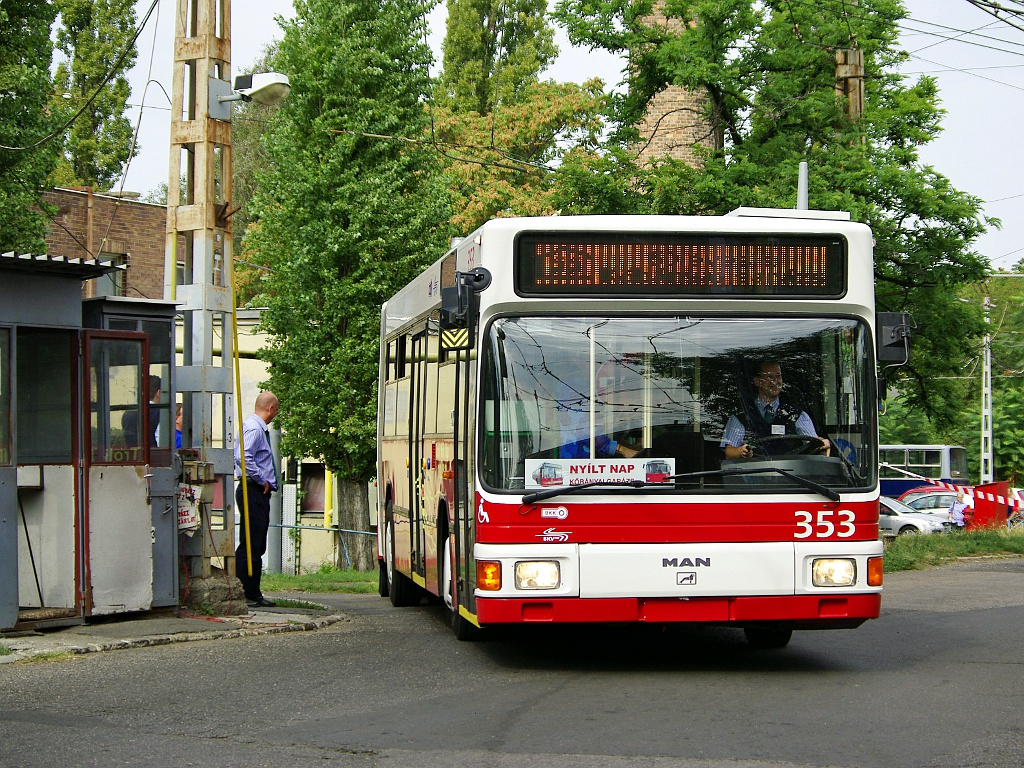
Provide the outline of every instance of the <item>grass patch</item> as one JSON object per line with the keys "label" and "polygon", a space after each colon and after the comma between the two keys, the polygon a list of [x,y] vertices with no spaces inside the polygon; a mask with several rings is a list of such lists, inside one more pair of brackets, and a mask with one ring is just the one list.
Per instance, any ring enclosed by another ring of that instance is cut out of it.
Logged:
{"label": "grass patch", "polygon": [[11,655],[13,653],[10,648],[5,645],[0,644],[0,657],[7,656]]}
{"label": "grass patch", "polygon": [[376,593],[378,586],[378,575],[376,570],[366,572],[341,569],[324,564],[317,572],[293,576],[283,574],[263,573],[260,585],[266,590],[277,593],[297,592],[320,593],[357,593],[361,594]]}
{"label": "grass patch", "polygon": [[68,660],[74,657],[76,654],[66,651],[48,651],[42,653],[31,655],[15,663],[25,664],[32,663],[36,663],[59,662]]}
{"label": "grass patch", "polygon": [[907,570],[918,570],[936,566],[963,557],[1014,555],[1024,555],[1024,533],[1019,529],[1011,530],[996,528],[943,534],[899,536],[885,541],[884,570],[888,573]]}

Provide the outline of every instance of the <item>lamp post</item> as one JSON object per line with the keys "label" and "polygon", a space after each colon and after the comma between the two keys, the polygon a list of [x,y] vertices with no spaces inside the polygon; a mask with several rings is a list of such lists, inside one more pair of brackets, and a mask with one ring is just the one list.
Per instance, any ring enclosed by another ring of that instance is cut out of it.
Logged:
{"label": "lamp post", "polygon": [[[184,399],[183,455],[194,458],[185,467],[197,476],[186,478],[213,488],[203,511],[201,533],[186,540],[184,552],[196,599],[214,604],[218,598],[195,588],[195,580],[212,577],[212,558],[223,558],[223,569],[234,575],[234,535],[233,452],[235,436],[232,319],[234,304],[230,209],[232,185],[230,102],[252,100],[273,104],[288,94],[288,78],[277,74],[244,76],[230,88],[231,0],[178,0],[175,27],[168,192],[168,212],[165,247],[165,298],[179,302],[181,318],[181,365],[176,368],[176,381]],[[210,508],[219,499],[223,512],[219,525],[212,524]]]}

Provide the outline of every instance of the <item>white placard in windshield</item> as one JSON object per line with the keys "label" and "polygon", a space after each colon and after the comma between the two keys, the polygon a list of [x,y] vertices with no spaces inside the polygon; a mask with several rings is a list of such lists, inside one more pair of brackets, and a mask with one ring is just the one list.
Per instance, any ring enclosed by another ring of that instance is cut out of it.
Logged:
{"label": "white placard in windshield", "polygon": [[530,489],[576,486],[594,482],[609,483],[630,483],[636,481],[648,483],[671,482],[667,479],[675,473],[675,458],[623,459],[526,459],[525,464],[525,488]]}

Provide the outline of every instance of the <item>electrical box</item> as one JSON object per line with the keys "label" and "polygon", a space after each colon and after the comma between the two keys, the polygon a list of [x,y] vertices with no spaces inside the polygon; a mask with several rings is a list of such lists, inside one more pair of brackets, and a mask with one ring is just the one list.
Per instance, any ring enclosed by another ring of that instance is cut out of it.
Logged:
{"label": "electrical box", "polygon": [[183,471],[183,484],[197,487],[200,493],[199,498],[199,503],[212,503],[214,494],[214,487],[215,479],[213,463],[197,461],[182,461]]}

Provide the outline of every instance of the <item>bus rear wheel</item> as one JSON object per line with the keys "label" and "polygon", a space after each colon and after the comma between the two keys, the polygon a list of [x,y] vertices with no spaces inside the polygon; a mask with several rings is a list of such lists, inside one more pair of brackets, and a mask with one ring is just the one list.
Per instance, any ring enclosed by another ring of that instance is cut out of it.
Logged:
{"label": "bus rear wheel", "polygon": [[385,542],[386,547],[385,560],[387,583],[387,594],[393,606],[398,607],[417,605],[421,597],[419,589],[410,579],[396,569],[394,544],[395,530],[391,506],[389,501],[387,510],[386,523],[387,528]]}
{"label": "bus rear wheel", "polygon": [[388,567],[383,558],[378,561],[379,573],[378,590],[380,597],[389,597],[389,590]]}
{"label": "bus rear wheel", "polygon": [[791,640],[793,630],[790,628],[770,626],[747,626],[744,630],[747,642],[750,647],[759,650],[768,650],[785,648]]}

